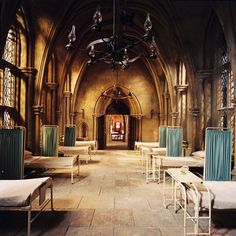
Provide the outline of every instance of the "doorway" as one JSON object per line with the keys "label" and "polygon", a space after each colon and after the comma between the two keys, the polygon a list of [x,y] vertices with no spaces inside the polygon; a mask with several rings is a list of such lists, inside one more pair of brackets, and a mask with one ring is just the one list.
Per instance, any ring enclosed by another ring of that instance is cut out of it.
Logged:
{"label": "doorway", "polygon": [[107,115],[105,116],[106,128],[105,135],[106,133],[106,148],[109,149],[128,149],[128,145],[129,125],[129,115],[115,114],[111,114],[113,115]]}

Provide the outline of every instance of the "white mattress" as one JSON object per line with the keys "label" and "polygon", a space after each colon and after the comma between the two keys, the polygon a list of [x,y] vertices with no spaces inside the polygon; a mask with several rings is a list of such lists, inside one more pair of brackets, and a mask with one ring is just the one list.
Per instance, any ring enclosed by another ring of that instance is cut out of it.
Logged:
{"label": "white mattress", "polygon": [[77,157],[75,154],[74,156],[66,157],[54,157],[36,156],[32,157],[34,158],[28,159],[27,160],[24,164],[25,164],[25,167],[34,168],[44,168],[48,169],[53,168],[71,168],[77,161]]}
{"label": "white mattress", "polygon": [[136,145],[137,148],[144,147],[151,147],[156,148],[154,147],[159,147],[159,142],[140,142],[136,143]]}
{"label": "white mattress", "polygon": [[46,177],[42,177],[44,178],[27,179],[19,180],[0,180],[0,207],[20,207],[27,206],[29,203],[30,196],[34,191],[36,189],[43,183],[47,181],[50,178]]}
{"label": "white mattress", "polygon": [[157,156],[153,156],[160,160],[160,165],[166,167],[180,167],[184,166],[195,167],[203,167],[204,165],[204,160],[202,159],[197,158],[193,157],[175,157]]}
{"label": "white mattress", "polygon": [[75,146],[90,146],[93,150],[96,149],[96,141],[94,140],[92,141],[77,141],[75,142]]}
{"label": "white mattress", "polygon": [[62,152],[69,153],[75,153],[73,154],[77,153],[78,154],[89,153],[90,149],[91,149],[90,146],[59,146],[59,149],[58,150]]}
{"label": "white mattress", "polygon": [[[212,204],[212,208],[219,209],[236,209],[236,182],[234,181],[204,181],[204,183],[209,189],[211,193]],[[209,208],[209,204],[208,197],[206,192],[203,192],[201,196],[201,207]]]}

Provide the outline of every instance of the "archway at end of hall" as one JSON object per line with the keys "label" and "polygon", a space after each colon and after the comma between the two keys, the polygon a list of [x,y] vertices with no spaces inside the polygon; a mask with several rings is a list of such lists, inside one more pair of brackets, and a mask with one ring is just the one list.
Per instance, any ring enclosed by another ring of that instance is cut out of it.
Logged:
{"label": "archway at end of hall", "polygon": [[139,139],[141,131],[140,127],[141,125],[140,120],[136,118],[142,116],[142,112],[139,101],[138,101],[136,96],[128,89],[120,86],[118,89],[121,93],[117,93],[114,97],[114,88],[109,88],[102,93],[95,106],[94,112],[96,119],[95,125],[96,127],[96,137],[98,141],[98,149],[133,149],[134,141]]}
{"label": "archway at end of hall", "polygon": [[108,107],[107,108],[105,114],[105,131],[106,149],[128,149],[128,147],[129,141],[128,143],[129,135],[129,126],[130,110],[128,106],[126,104],[119,100],[112,100]]}

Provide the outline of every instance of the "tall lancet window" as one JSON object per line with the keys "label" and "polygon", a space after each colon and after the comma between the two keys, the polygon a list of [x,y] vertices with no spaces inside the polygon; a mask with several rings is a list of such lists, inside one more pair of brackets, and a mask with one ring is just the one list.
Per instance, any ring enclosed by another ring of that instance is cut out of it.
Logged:
{"label": "tall lancet window", "polygon": [[[13,107],[14,107],[15,101],[15,76],[11,73],[10,68],[6,67],[5,67],[3,71],[3,79],[1,82],[1,87],[2,93],[1,102],[4,106]],[[2,59],[3,59],[13,65],[16,65],[16,34],[15,29],[11,28],[8,33],[6,42]],[[5,126],[9,126],[10,124],[10,117],[9,113],[6,111],[4,112],[3,125]]]}
{"label": "tall lancet window", "polygon": [[215,73],[217,81],[217,105],[219,114],[218,125],[222,127],[224,127],[231,128],[233,132],[233,139],[234,139],[235,121],[235,117],[233,113],[233,109],[232,102],[234,98],[234,92],[235,88],[234,83],[233,76],[231,68],[230,58],[228,52],[227,46],[223,35],[221,35],[218,45],[219,45],[215,55],[215,63],[216,61],[215,68]]}

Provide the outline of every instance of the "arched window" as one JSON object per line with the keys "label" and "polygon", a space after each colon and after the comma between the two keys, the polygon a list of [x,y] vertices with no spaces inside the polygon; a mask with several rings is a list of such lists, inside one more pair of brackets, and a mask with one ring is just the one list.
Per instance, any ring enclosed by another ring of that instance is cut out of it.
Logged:
{"label": "arched window", "polygon": [[219,126],[224,127],[229,127],[233,128],[232,125],[234,125],[234,116],[232,113],[232,102],[234,94],[234,84],[230,60],[229,62],[229,57],[226,43],[224,38],[222,34],[219,41],[219,46],[216,51],[215,56],[215,71],[217,82],[217,106],[218,110],[220,113]]}
{"label": "arched window", "polygon": [[[10,28],[7,36],[3,54],[1,60],[2,62],[0,68],[0,104],[5,107],[9,107],[11,109],[5,109],[3,116],[1,119],[1,125],[7,126],[14,125],[16,122],[15,118],[17,117],[17,121],[24,113],[26,107],[22,107],[22,101],[25,101],[25,95],[26,91],[25,86],[25,81],[21,80],[21,73],[19,67],[24,65],[27,62],[21,63],[21,61],[27,56],[21,57],[21,54],[27,54],[26,47],[22,48],[21,41],[23,40],[24,46],[26,43],[26,30],[25,22],[23,19],[23,12],[19,9],[17,13],[16,21]],[[14,116],[12,115],[14,112]]]}
{"label": "arched window", "polygon": [[224,37],[223,32],[219,35],[218,40],[218,47],[215,54],[215,71],[217,86],[217,109],[219,113],[218,124],[218,126],[231,128],[233,133],[233,142],[234,144],[235,126],[235,117],[233,113],[233,108],[232,103],[234,96],[234,92],[235,88],[232,71],[231,68],[231,63],[229,57],[227,45]]}
{"label": "arched window", "polygon": [[[2,82],[1,87],[2,93],[1,102],[3,106],[12,107],[14,107],[15,99],[15,80],[16,80],[15,76],[11,71],[9,67],[5,67],[3,71],[3,76],[1,82]],[[16,40],[16,33],[15,28],[11,28],[8,33],[2,59],[9,63],[8,65],[10,64],[15,66],[16,62]],[[3,124],[5,126],[9,126],[11,122],[10,117],[8,111],[4,111]]]}

